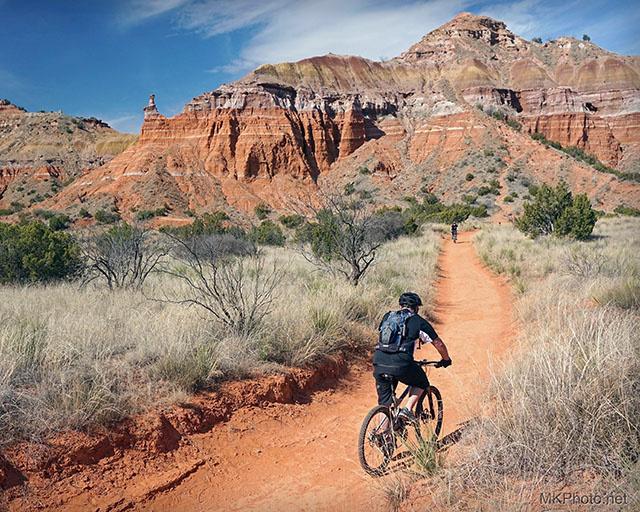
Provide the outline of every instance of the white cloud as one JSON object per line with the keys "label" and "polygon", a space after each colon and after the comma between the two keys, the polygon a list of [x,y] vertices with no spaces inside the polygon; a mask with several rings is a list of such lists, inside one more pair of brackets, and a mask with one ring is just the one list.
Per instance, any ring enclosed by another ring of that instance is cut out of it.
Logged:
{"label": "white cloud", "polygon": [[369,8],[362,2],[346,4],[332,1],[327,3],[293,6],[286,11],[282,11],[253,38],[241,54],[242,59],[255,65],[267,62],[292,61],[307,57],[329,53],[352,54],[374,59],[397,56],[427,33],[456,15],[464,6],[464,1],[438,1],[422,4],[411,4],[395,7],[385,5]]}
{"label": "white cloud", "polygon": [[112,118],[103,118],[104,122],[116,130],[122,133],[139,133],[141,128],[144,117],[143,114],[134,115],[130,114]]}
{"label": "white cloud", "polygon": [[137,0],[126,15],[130,23],[139,22],[158,14],[172,11],[177,25],[181,29],[196,32],[208,37],[244,28],[254,28],[253,34],[242,48],[237,60],[210,72],[240,73],[266,63],[300,60],[307,57],[329,53],[360,55],[373,59],[394,57],[406,50],[428,32],[444,23],[472,4],[472,0],[431,0],[425,1],[407,0],[403,2],[356,0],[347,1],[327,0],[320,2],[313,0],[236,0],[232,2],[221,0]]}
{"label": "white cloud", "polygon": [[584,33],[588,33],[594,42],[605,49],[630,54],[637,45],[637,36],[629,42],[622,33],[637,34],[637,27],[640,20],[640,11],[633,2],[613,5],[605,0],[594,0],[587,2],[580,0],[567,0],[560,2],[553,0],[521,0],[514,2],[496,1],[486,4],[478,14],[486,15],[505,22],[511,31],[525,38],[540,37],[546,39],[567,36],[581,38]]}
{"label": "white cloud", "polygon": [[487,15],[505,22],[511,31],[529,39],[533,37],[553,38],[562,35],[581,35],[587,27],[611,21],[615,22],[633,7],[607,8],[604,0],[597,0],[585,3],[580,0],[566,0],[562,3],[552,0],[525,0],[511,1],[495,0],[480,4],[471,0],[406,0],[402,2],[387,0],[325,0],[321,2],[314,0],[235,0],[231,2],[223,0],[136,0],[132,12],[138,20],[172,10],[177,27],[183,30],[194,31],[208,37],[248,28],[252,29],[251,35],[243,45],[236,60],[209,71],[213,73],[224,72],[234,74],[245,72],[262,64],[298,60],[308,57],[330,53],[358,55],[373,59],[394,57],[405,51],[427,33],[448,21],[460,12],[472,8],[475,13]]}
{"label": "white cloud", "polygon": [[124,25],[133,25],[158,15],[174,10],[187,4],[190,0],[132,0],[124,4],[121,13],[121,20]]}

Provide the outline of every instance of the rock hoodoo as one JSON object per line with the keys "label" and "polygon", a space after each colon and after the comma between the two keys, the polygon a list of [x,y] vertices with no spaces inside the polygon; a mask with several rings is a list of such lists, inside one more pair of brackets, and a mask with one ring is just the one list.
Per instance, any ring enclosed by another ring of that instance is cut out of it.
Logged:
{"label": "rock hoodoo", "polygon": [[159,114],[155,103],[155,94],[150,94],[149,99],[148,105],[142,108],[145,113],[145,120],[150,117]]}

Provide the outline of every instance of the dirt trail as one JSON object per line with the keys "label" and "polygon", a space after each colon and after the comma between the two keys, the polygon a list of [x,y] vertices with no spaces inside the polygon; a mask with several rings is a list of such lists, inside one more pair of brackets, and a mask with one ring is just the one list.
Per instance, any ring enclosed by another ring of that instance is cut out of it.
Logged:
{"label": "dirt trail", "polygon": [[[315,510],[376,511],[384,508],[377,482],[364,475],[357,461],[356,441],[362,418],[377,399],[370,368],[366,365],[354,368],[339,384],[337,388],[318,391],[294,404],[271,404],[262,408],[247,408],[237,412],[229,422],[216,426],[211,432],[190,436],[190,450],[183,450],[166,461],[172,466],[135,475],[128,484],[122,474],[112,496],[81,492],[58,506],[62,510],[90,510],[183,511],[280,511]],[[435,328],[449,348],[454,364],[448,369],[430,371],[430,380],[442,390],[445,406],[444,435],[454,431],[469,415],[466,406],[473,391],[486,382],[490,360],[506,352],[513,337],[511,298],[507,286],[484,267],[475,255],[469,233],[460,233],[458,245],[445,240],[441,257]],[[437,352],[427,345],[418,356],[436,360]]]}

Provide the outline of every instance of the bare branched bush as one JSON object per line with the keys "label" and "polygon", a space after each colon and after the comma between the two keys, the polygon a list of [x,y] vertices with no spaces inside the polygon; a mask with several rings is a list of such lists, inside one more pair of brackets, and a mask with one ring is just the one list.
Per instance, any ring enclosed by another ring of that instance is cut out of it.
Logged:
{"label": "bare branched bush", "polygon": [[106,230],[99,230],[91,231],[83,236],[81,240],[82,253],[86,264],[85,283],[98,279],[106,282],[109,289],[122,288],[140,288],[151,273],[155,271],[168,252],[168,248],[150,229],[122,224]]}
{"label": "bare branched bush", "polygon": [[335,193],[324,195],[321,208],[313,208],[317,220],[317,224],[312,224],[308,236],[300,240],[301,253],[311,262],[335,275],[342,275],[356,287],[374,261],[377,250],[387,238],[380,232],[389,226],[380,226],[372,205],[356,198]]}
{"label": "bare branched bush", "polygon": [[172,235],[168,235],[176,245],[175,256],[181,265],[162,268],[162,272],[179,279],[186,285],[185,293],[180,297],[164,295],[163,300],[178,304],[196,305],[209,313],[214,320],[236,334],[246,335],[256,330],[270,312],[277,294],[276,288],[283,275],[282,269],[278,269],[275,264],[267,266],[264,256],[251,244],[235,243],[226,236],[213,235],[185,240]]}
{"label": "bare branched bush", "polygon": [[[164,406],[187,400],[193,391],[214,389],[220,381],[268,372],[283,365],[305,365],[323,360],[340,350],[359,350],[372,345],[371,327],[376,325],[382,312],[397,304],[398,294],[410,288],[420,292],[426,306],[432,308],[439,238],[429,231],[419,238],[403,238],[381,246],[376,266],[364,276],[359,288],[319,272],[297,252],[280,248],[266,248],[257,256],[252,243],[242,238],[211,238],[207,250],[197,250],[207,282],[212,286],[209,262],[222,265],[244,265],[243,281],[247,305],[255,295],[255,263],[259,258],[265,273],[258,276],[259,281],[273,272],[273,302],[259,310],[270,311],[249,334],[237,333],[200,307],[192,308],[147,298],[167,296],[179,300],[197,296],[183,278],[160,272],[150,273],[141,291],[131,287],[110,294],[107,287],[57,283],[44,286],[0,286],[0,447],[25,439],[39,440],[67,428],[83,429],[142,411],[147,407]],[[205,286],[192,268],[197,264],[189,249],[179,245],[181,254],[167,255],[162,266]],[[409,269],[418,267],[422,269],[418,281]]]}
{"label": "bare branched bush", "polygon": [[591,250],[585,245],[581,245],[576,247],[566,248],[562,251],[561,266],[564,273],[579,277],[594,277],[600,274],[604,269],[607,262],[605,255],[600,252]]}

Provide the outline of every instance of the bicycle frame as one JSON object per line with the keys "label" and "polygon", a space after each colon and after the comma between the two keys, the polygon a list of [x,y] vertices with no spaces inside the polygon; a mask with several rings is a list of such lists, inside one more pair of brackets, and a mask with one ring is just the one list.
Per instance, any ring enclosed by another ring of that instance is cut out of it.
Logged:
{"label": "bicycle frame", "polygon": [[[392,409],[395,417],[397,410],[399,406],[407,395],[411,387],[412,386],[408,385],[407,386],[401,395],[397,399],[396,394],[396,389],[399,383],[396,378],[396,381],[393,386],[393,397],[394,401],[392,405]],[[430,389],[426,388],[420,397],[416,405],[416,411],[423,410],[423,402],[426,396],[429,395],[429,412],[433,415],[433,404]],[[428,361],[425,360],[417,362],[422,366],[434,366],[438,363],[435,361]]]}

